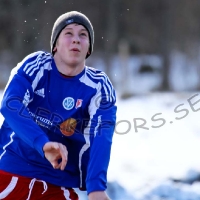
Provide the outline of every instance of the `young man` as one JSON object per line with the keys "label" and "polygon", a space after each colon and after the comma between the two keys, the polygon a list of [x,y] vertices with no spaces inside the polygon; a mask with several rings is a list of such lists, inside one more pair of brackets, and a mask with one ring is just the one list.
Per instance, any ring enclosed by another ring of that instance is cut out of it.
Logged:
{"label": "young man", "polygon": [[47,200],[56,199],[60,200],[65,199],[78,200],[77,195],[72,188],[79,188],[82,190],[87,190],[89,200],[107,200],[109,199],[105,192],[107,180],[106,175],[109,162],[112,139],[116,119],[115,92],[107,76],[101,71],[85,66],[85,59],[91,55],[93,49],[94,35],[93,28],[88,18],[79,12],[73,11],[61,15],[56,21],[53,28],[51,38],[51,54],[41,51],[36,52],[29,55],[13,69],[5,90],[1,106],[1,112],[5,119],[1,128],[0,133],[0,199],[43,199]]}

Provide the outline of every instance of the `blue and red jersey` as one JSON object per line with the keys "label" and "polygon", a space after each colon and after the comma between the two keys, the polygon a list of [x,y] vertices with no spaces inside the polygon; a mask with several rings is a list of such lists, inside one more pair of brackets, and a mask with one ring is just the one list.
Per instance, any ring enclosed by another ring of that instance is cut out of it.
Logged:
{"label": "blue and red jersey", "polygon": [[[62,76],[59,72],[54,61],[52,54],[43,51],[39,51],[29,55],[12,70],[9,80],[5,89],[1,105],[1,113],[4,117],[4,121],[0,130],[0,169],[11,173],[32,178],[37,178],[56,185],[71,188],[86,188],[88,192],[105,190],[107,181],[107,171],[109,163],[112,140],[116,119],[115,92],[109,79],[105,73],[99,70],[85,66],[84,70],[76,76],[68,78]],[[44,144],[49,141],[54,141],[62,143],[67,147],[68,153],[68,161],[64,171],[54,169],[45,157],[43,150]]]}

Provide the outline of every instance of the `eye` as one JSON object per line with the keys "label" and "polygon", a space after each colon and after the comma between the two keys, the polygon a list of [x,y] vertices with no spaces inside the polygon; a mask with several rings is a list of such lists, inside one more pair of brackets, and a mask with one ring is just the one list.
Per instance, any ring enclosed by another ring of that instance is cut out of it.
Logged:
{"label": "eye", "polygon": [[81,32],[81,36],[87,36],[87,34],[83,32],[82,34]]}
{"label": "eye", "polygon": [[65,35],[71,35],[72,33],[68,31],[69,32],[65,32]]}

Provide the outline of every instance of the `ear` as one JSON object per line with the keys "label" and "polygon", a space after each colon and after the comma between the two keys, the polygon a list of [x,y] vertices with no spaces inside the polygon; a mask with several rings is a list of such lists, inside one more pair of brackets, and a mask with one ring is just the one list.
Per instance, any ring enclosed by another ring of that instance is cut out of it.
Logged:
{"label": "ear", "polygon": [[57,47],[56,46],[53,48],[53,52],[57,51]]}

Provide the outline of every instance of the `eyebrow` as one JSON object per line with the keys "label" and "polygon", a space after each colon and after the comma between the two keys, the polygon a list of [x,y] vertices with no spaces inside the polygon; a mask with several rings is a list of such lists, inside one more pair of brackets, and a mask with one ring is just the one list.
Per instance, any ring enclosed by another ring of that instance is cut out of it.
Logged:
{"label": "eyebrow", "polygon": [[[65,27],[63,30],[69,29],[71,30],[73,29],[69,27]],[[82,31],[88,31],[84,28],[82,29],[80,30]]]}

